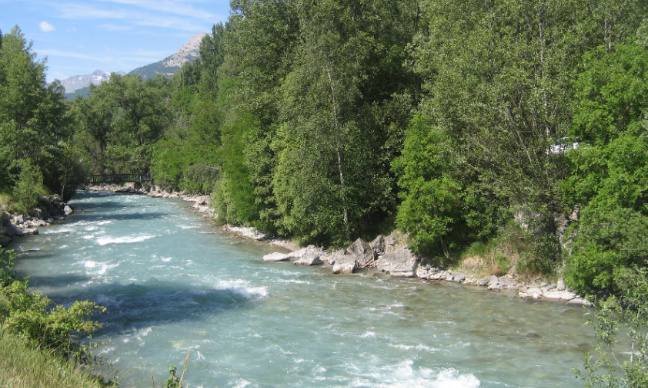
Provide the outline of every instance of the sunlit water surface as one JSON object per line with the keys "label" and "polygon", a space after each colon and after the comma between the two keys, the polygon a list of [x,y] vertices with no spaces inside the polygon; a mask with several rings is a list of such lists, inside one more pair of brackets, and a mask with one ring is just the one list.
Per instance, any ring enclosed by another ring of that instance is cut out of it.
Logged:
{"label": "sunlit water surface", "polygon": [[74,300],[91,300],[107,307],[108,312],[95,318],[104,324],[94,339],[103,343],[94,351],[113,363],[123,387],[151,387],[151,373],[159,385],[167,378],[169,365],[174,364],[181,370],[187,351],[191,349],[185,379],[189,387],[331,387],[571,387],[581,385],[571,370],[582,366],[581,357],[592,348],[592,330],[584,326],[586,309],[559,303],[524,301],[511,295],[498,294],[471,287],[365,275],[331,276],[329,267],[305,268],[286,263],[262,263],[261,257],[275,249],[266,244],[248,241],[222,233],[220,228],[205,220],[182,201],[155,199],[144,196],[80,192],[71,202],[77,212],[62,224],[41,229],[41,235],[20,239],[11,247],[20,252],[19,274],[30,277],[32,285],[60,304],[68,305]]}

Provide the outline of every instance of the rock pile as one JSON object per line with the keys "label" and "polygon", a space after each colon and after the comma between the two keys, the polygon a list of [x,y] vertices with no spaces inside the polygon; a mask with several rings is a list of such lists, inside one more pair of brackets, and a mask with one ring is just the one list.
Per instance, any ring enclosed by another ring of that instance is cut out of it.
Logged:
{"label": "rock pile", "polygon": [[40,197],[36,208],[31,211],[30,215],[12,214],[5,212],[0,213],[0,246],[6,246],[16,237],[28,235],[38,234],[38,228],[49,225],[56,220],[60,220],[65,216],[72,214],[72,210],[58,195],[54,195],[48,198],[46,197]]}
{"label": "rock pile", "polygon": [[[373,270],[385,273],[392,277],[409,278],[414,277],[429,281],[445,281],[477,286],[486,288],[491,291],[515,292],[522,298],[558,300],[573,304],[590,305],[589,302],[567,289],[561,279],[557,284],[537,283],[528,284],[510,276],[490,276],[479,278],[469,274],[421,263],[403,241],[395,238],[393,234],[389,236],[379,236],[370,243],[359,239],[345,249],[329,252],[321,248],[311,246],[289,253],[274,252],[263,257],[263,261],[270,262],[292,261],[296,265],[318,265],[327,264],[331,266],[333,274],[350,274],[364,270]],[[246,234],[252,234],[252,232],[245,230]],[[269,237],[264,235],[264,240]]]}

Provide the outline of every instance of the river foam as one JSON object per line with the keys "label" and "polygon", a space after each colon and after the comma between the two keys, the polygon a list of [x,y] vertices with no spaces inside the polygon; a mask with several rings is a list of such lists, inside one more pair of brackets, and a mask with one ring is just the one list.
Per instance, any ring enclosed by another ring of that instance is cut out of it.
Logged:
{"label": "river foam", "polygon": [[102,237],[96,240],[99,245],[118,244],[127,244],[138,243],[155,237],[157,236],[151,235],[142,235],[140,236],[136,236],[114,237]]}

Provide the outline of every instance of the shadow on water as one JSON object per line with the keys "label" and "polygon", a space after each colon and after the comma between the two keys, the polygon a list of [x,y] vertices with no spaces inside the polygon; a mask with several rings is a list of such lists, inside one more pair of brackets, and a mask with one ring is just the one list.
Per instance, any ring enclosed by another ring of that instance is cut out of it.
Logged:
{"label": "shadow on water", "polygon": [[78,202],[72,204],[76,212],[93,210],[98,209],[118,209],[127,208],[131,205],[120,202],[108,201],[101,201],[99,202]]}
{"label": "shadow on water", "polygon": [[149,212],[145,213],[139,213],[117,214],[103,213],[99,215],[89,214],[77,214],[68,219],[72,222],[85,222],[106,221],[113,220],[117,221],[128,220],[152,220],[161,218],[165,217],[169,215],[169,213],[155,212]]}
{"label": "shadow on water", "polygon": [[[86,286],[75,291],[48,292],[48,296],[56,303],[66,305],[70,304],[75,300],[89,300],[107,308],[107,312],[93,318],[103,324],[103,328],[96,332],[95,336],[110,336],[129,333],[153,325],[159,325],[190,320],[198,320],[205,314],[212,314],[223,311],[245,307],[250,301],[249,297],[233,289],[214,289],[183,285],[151,279],[141,284],[101,284]],[[57,279],[64,283],[64,279]]]}
{"label": "shadow on water", "polygon": [[57,287],[63,284],[71,284],[85,282],[91,280],[91,277],[83,275],[73,274],[62,274],[64,275],[50,276],[28,276],[30,287]]}

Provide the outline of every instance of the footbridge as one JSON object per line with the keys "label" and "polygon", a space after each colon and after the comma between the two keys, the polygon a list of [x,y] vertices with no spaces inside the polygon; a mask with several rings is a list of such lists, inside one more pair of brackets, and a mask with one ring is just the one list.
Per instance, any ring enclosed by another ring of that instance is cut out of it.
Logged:
{"label": "footbridge", "polygon": [[87,184],[102,184],[109,183],[113,184],[118,183],[125,183],[136,182],[140,183],[145,182],[153,182],[150,173],[146,174],[129,173],[131,174],[101,174],[91,175],[87,176],[86,181]]}

